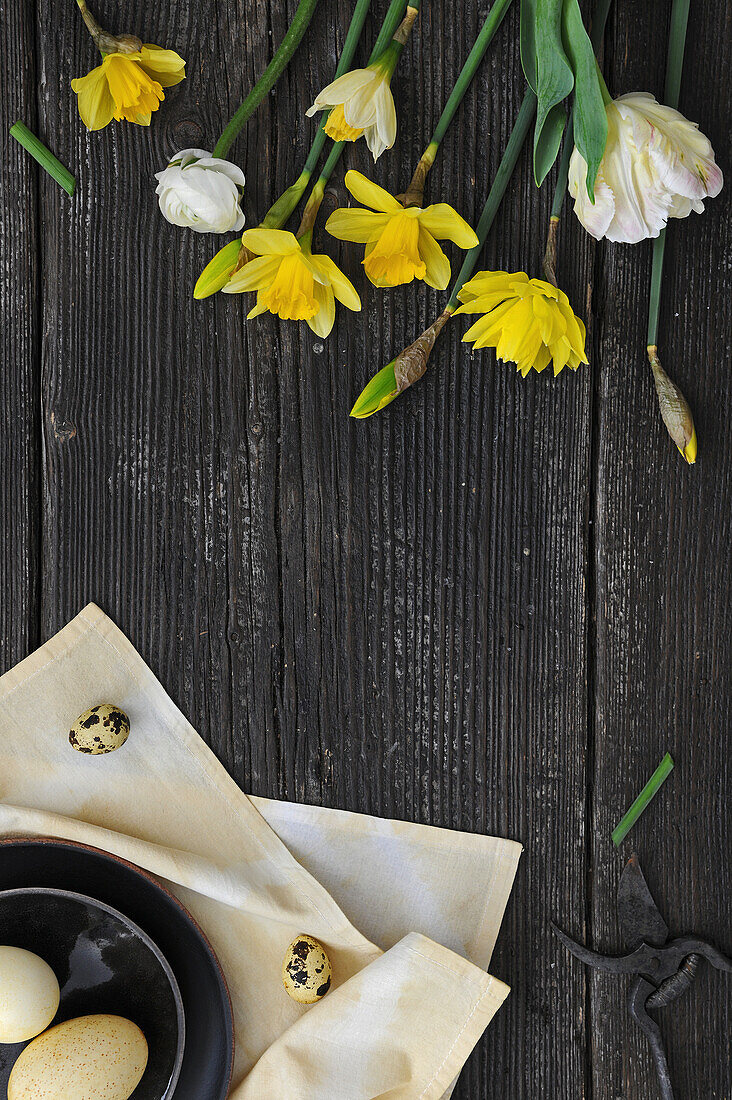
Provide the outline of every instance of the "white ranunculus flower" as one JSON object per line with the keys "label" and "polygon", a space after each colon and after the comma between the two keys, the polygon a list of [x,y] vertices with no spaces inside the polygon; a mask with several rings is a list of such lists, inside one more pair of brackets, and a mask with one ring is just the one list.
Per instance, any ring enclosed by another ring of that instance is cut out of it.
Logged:
{"label": "white ranunculus flower", "polygon": [[397,122],[394,101],[390,86],[392,66],[381,59],[366,68],[354,70],[338,78],[322,90],[306,113],[309,117],[321,110],[327,110],[331,112],[324,126],[325,132],[335,141],[356,140],[363,135],[375,161],[386,150],[393,146],[397,132]]}
{"label": "white ranunculus flower", "polygon": [[185,149],[174,156],[166,169],[156,174],[159,205],[164,217],[173,224],[190,228],[199,233],[226,233],[241,230],[246,222],[239,203],[246,178],[240,168],[228,161],[212,157],[208,151],[197,149]]}
{"label": "white ranunculus flower", "polygon": [[711,143],[698,127],[674,109],[659,103],[648,93],[638,92],[622,96],[607,105],[608,139],[595,184],[595,204],[591,203],[586,186],[586,162],[575,147],[569,169],[569,191],[575,201],[574,209],[581,223],[593,237],[617,242],[634,243],[657,237],[669,218],[684,218],[693,210],[699,214],[704,210],[703,199],[716,196],[722,188],[723,176],[715,161]]}

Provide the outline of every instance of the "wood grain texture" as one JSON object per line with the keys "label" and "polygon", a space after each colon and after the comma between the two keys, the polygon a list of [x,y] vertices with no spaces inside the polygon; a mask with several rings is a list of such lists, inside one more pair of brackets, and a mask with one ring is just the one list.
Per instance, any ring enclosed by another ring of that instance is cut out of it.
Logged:
{"label": "wood grain texture", "polygon": [[[690,400],[700,441],[698,464],[687,469],[662,427],[644,349],[651,246],[601,250],[603,317],[597,364],[597,488],[594,507],[595,701],[593,738],[591,931],[594,944],[621,948],[612,904],[625,857],[635,848],[672,933],[697,931],[731,953],[730,900],[731,844],[729,718],[732,708],[732,623],[730,619],[732,448],[727,428],[732,408],[726,368],[732,349],[732,312],[730,300],[731,214],[728,185],[703,214],[672,223],[668,231],[659,344],[661,360]],[[732,1015],[732,981],[707,969],[686,997],[658,1015],[668,1047],[675,1096],[721,1098],[732,1096],[732,1066],[728,1054]],[[601,1100],[657,1094],[647,1044],[624,1012],[625,984],[598,977],[591,984],[594,1095]],[[708,135],[727,174],[729,84],[718,80],[732,49],[732,21],[714,5],[693,4],[680,109]],[[646,89],[662,99],[669,6],[656,1],[640,12],[619,4],[608,35],[609,85],[613,94]],[[665,788],[617,853],[607,841],[609,833],[668,749],[677,764]]]}
{"label": "wood grain texture", "polygon": [[[623,858],[611,849],[609,831],[668,746],[678,761],[670,786],[632,836],[674,929],[707,932],[731,949],[724,921],[731,827],[728,803],[730,446],[724,432],[729,412],[729,221],[721,198],[669,234],[662,355],[694,406],[702,451],[696,470],[685,470],[660,426],[643,349],[650,249],[595,248],[567,209],[562,228],[560,281],[589,327],[592,368],[523,380],[486,353],[469,354],[458,319],[442,335],[425,380],[378,418],[356,423],[346,413],[370,374],[432,321],[444,297],[415,285],[386,295],[364,284],[358,248],[329,240],[321,227],[329,211],[347,202],[342,167],[355,166],[394,191],[402,191],[489,6],[482,0],[426,4],[395,81],[400,129],[397,147],[374,168],[362,143],[350,148],[328,191],[315,245],[330,252],[363,293],[362,315],[340,314],[329,340],[267,316],[246,323],[243,299],[192,300],[192,284],[218,244],[168,225],[157,211],[153,176],[180,147],[210,147],[284,33],[295,0],[166,0],[153,8],[104,0],[94,10],[103,23],[176,48],[188,60],[187,81],[169,93],[149,129],[118,125],[87,135],[67,83],[96,63],[74,4],[38,0],[36,32],[30,4],[6,12],[11,47],[27,66],[25,96],[36,97],[38,130],[80,179],[75,200],[44,184],[33,216],[35,176],[20,159],[3,166],[21,205],[3,210],[2,308],[22,335],[21,356],[3,331],[10,372],[0,386],[14,428],[3,486],[18,515],[0,528],[13,598],[0,612],[3,668],[51,633],[92,598],[114,617],[245,791],[518,838],[526,849],[491,970],[514,989],[465,1069],[455,1095],[463,1100],[655,1096],[655,1079],[645,1051],[623,1016],[622,988],[587,978],[551,937],[550,918],[600,945],[615,944],[614,895]],[[299,171],[315,127],[303,113],[334,68],[350,6],[323,0],[295,60],[231,152],[247,173],[246,212],[251,226]],[[468,94],[428,181],[428,201],[448,201],[475,223],[522,98],[516,3]],[[706,976],[674,1018],[669,1036],[682,1096],[728,1096],[731,1085],[718,1055],[729,1032],[730,988]],[[482,266],[539,271],[552,188],[536,192],[525,153],[486,247]],[[606,38],[611,89],[661,88],[668,5],[657,0],[614,16]],[[729,27],[711,44],[715,5],[705,0],[690,33],[690,55],[712,59],[683,90],[683,107],[723,149],[730,88],[713,78],[729,47]],[[365,61],[387,3],[374,0],[359,56]],[[18,281],[16,253],[38,257]]]}
{"label": "wood grain texture", "polygon": [[41,452],[38,416],[39,310],[38,290],[39,240],[37,229],[38,182],[34,163],[9,133],[9,127],[19,119],[35,130],[37,73],[34,58],[35,25],[33,3],[9,4],[0,1],[0,103],[2,107],[2,136],[0,140],[0,317],[0,531],[0,671],[11,667],[38,644],[39,511],[38,492]]}

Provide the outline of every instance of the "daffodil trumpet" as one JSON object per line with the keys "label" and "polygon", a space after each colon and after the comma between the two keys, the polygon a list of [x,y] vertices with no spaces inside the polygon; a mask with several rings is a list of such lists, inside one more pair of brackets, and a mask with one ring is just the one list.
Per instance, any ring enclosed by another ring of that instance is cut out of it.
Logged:
{"label": "daffodil trumpet", "polygon": [[[658,355],[658,335],[666,232],[663,228],[653,243],[652,269],[651,276],[647,344],[646,350],[654,381],[661,416],[668,433],[688,465],[696,462],[698,447],[697,437],[691,409],[682,391],[669,377],[661,365]],[[674,108],[679,100],[690,0],[673,0],[664,99]]]}
{"label": "daffodil trumpet", "polygon": [[357,399],[350,413],[351,417],[363,419],[384,408],[423,376],[436,339],[460,306],[459,291],[473,274],[481,251],[494,220],[534,118],[537,102],[535,94],[529,90],[525,96],[485,204],[476,230],[477,242],[466,255],[446,305],[436,319],[419,337],[372,378]]}
{"label": "daffodil trumpet", "polygon": [[129,122],[139,125],[150,125],[151,117],[165,97],[164,90],[181,82],[185,77],[185,61],[174,51],[143,43],[138,37],[128,34],[115,36],[103,29],[88,9],[85,0],[76,0],[82,17],[102,57],[102,62],[85,76],[71,80],[72,90],[76,93],[79,113],[87,129],[94,131],[106,127],[112,120]]}
{"label": "daffodil trumpet", "polygon": [[[259,228],[279,229],[286,224],[305,192],[326,142],[325,117],[319,127],[300,175],[279,197],[270,208],[260,223]],[[236,242],[237,248],[227,244],[215,255],[201,274],[194,289],[194,298],[201,300],[222,290],[232,275],[252,259],[253,255],[243,243]],[[370,0],[357,0],[336,71],[336,77],[348,70],[352,62],[370,5]],[[380,55],[391,40],[404,15],[407,0],[392,0],[372,52],[371,59]]]}
{"label": "daffodil trumpet", "polygon": [[386,149],[392,148],[396,138],[397,122],[393,95],[391,91],[391,81],[400,57],[408,40],[419,10],[420,0],[408,0],[405,15],[387,46],[379,52],[375,50],[366,68],[352,70],[341,75],[320,91],[306,114],[311,116],[320,111],[328,111],[324,126],[325,133],[335,142],[355,141],[364,136],[375,162]]}

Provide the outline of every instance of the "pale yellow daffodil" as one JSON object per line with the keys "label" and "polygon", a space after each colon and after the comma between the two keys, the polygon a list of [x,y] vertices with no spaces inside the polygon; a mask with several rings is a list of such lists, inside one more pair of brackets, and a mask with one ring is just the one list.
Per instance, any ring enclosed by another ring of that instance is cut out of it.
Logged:
{"label": "pale yellow daffodil", "polygon": [[304,320],[316,335],[326,337],[333,328],[336,299],[352,311],[360,311],[361,303],[357,291],[329,256],[310,252],[309,235],[299,240],[292,232],[255,227],[244,232],[241,239],[243,244],[255,257],[233,274],[223,291],[228,294],[257,291],[257,301],[247,318],[252,318],[268,311],[284,319]]}
{"label": "pale yellow daffodil", "polygon": [[479,243],[476,234],[464,219],[448,204],[441,203],[425,207],[406,207],[389,193],[355,170],[349,170],[345,177],[346,186],[355,199],[372,210],[343,208],[335,211],[326,222],[327,231],[338,239],[366,245],[363,267],[370,281],[377,287],[394,287],[418,279],[437,289],[446,289],[451,270],[449,261],[437,241],[447,238],[465,250]]}
{"label": "pale yellow daffodil", "polygon": [[161,48],[154,45],[145,44],[133,52],[116,52],[105,54],[101,64],[83,77],[72,80],[71,85],[78,98],[79,113],[88,130],[100,130],[113,120],[124,120],[140,125],[150,125],[152,111],[156,111],[164,97],[163,89],[177,84],[185,78],[185,61],[174,51]]}
{"label": "pale yellow daffodil", "polygon": [[321,110],[331,111],[324,126],[325,133],[335,141],[355,141],[363,135],[375,161],[387,149],[391,148],[396,138],[397,128],[396,111],[390,85],[395,60],[392,52],[388,52],[367,68],[354,70],[338,78],[322,90],[306,113],[309,117]]}
{"label": "pale yellow daffodil", "polygon": [[462,337],[463,341],[472,342],[476,349],[494,347],[499,360],[515,363],[524,378],[531,369],[542,371],[552,359],[555,376],[566,366],[575,371],[581,363],[588,363],[585,351],[586,330],[583,322],[575,316],[565,293],[546,281],[530,278],[523,272],[483,271],[476,275],[461,288],[458,299],[463,303],[454,314],[483,314]]}

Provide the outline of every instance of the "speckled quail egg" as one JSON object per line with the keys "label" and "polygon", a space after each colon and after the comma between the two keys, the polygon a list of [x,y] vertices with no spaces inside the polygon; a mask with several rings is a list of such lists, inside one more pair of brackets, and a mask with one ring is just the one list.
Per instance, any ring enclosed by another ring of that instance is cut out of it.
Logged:
{"label": "speckled quail egg", "polygon": [[129,1100],[143,1076],[148,1061],[148,1045],[142,1032],[132,1021],[118,1016],[101,1014],[76,1018],[63,1022],[35,1038],[20,1054],[12,1070],[7,1087],[7,1100],[90,1100]]}
{"label": "speckled quail egg", "polygon": [[282,979],[285,990],[292,999],[301,1004],[313,1004],[325,996],[331,985],[332,970],[329,958],[322,944],[317,940],[306,934],[301,934],[292,941],[285,954],[282,970]]}
{"label": "speckled quail egg", "polygon": [[0,1044],[11,1044],[23,1042],[33,1038],[49,1026],[58,1009],[60,996],[58,982],[53,970],[42,958],[30,951],[12,946],[0,946]]}
{"label": "speckled quail egg", "polygon": [[69,742],[74,749],[85,754],[95,755],[109,753],[119,749],[127,740],[130,730],[129,717],[117,706],[105,703],[88,709],[74,723],[69,734]]}

